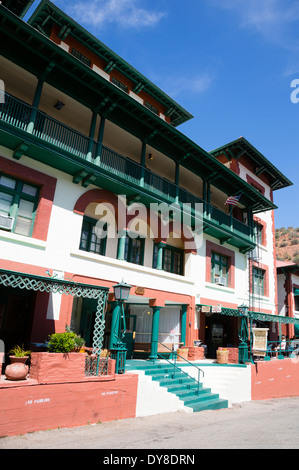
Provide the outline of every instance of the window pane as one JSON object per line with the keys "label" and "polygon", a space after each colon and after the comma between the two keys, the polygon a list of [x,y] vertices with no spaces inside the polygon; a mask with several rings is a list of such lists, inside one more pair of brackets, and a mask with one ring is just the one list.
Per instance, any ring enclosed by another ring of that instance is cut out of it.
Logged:
{"label": "window pane", "polygon": [[27,217],[31,219],[34,209],[34,203],[21,199],[20,201],[18,215],[20,216]]}
{"label": "window pane", "polygon": [[15,180],[9,178],[2,175],[0,177],[0,184],[8,188],[13,189],[14,189],[16,184]]}
{"label": "window pane", "polygon": [[10,208],[13,198],[11,195],[0,192],[0,212],[5,212],[3,213],[9,214],[10,210]]}
{"label": "window pane", "polygon": [[164,252],[164,270],[168,272],[171,272],[171,250],[165,249]]}
{"label": "window pane", "polygon": [[36,196],[37,192],[37,188],[31,186],[26,184],[24,184],[22,189],[22,193],[33,196]]}
{"label": "window pane", "polygon": [[31,226],[31,221],[32,220],[21,217],[18,217],[17,220],[15,230],[14,232],[17,234],[28,236],[30,234]]}

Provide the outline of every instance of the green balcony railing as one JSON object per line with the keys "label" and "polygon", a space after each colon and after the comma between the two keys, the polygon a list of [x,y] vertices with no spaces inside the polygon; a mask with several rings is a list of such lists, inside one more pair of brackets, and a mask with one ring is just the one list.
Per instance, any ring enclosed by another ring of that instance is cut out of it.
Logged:
{"label": "green balcony railing", "polygon": [[99,144],[85,135],[58,121],[37,109],[25,103],[6,93],[4,103],[0,104],[0,120],[30,134],[60,149],[68,152],[77,157],[87,160],[91,142],[92,148],[91,159],[97,166],[111,174],[162,197],[170,203],[177,201],[183,204],[190,204],[193,209],[199,204],[200,213],[204,215],[204,222],[213,224],[239,236],[252,239],[252,232],[250,227],[226,213],[182,188],[178,188],[176,184],[156,174],[134,161],[102,145],[98,156]]}

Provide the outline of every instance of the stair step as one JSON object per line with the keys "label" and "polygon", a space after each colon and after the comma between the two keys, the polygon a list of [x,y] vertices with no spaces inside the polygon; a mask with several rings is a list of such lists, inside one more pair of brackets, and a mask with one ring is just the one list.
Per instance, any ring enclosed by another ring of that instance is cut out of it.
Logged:
{"label": "stair step", "polygon": [[196,395],[191,398],[186,398],[188,399],[183,400],[185,405],[188,406],[190,406],[190,404],[208,400],[213,399],[219,399],[219,395],[214,393],[212,393],[209,391],[204,391],[200,394]]}
{"label": "stair step", "polygon": [[204,389],[200,388],[198,391],[198,388],[193,388],[195,389],[183,390],[183,389],[179,391],[174,392],[176,395],[177,396],[181,399],[189,397],[198,397],[203,394],[210,393],[211,393],[211,389]]}
{"label": "stair step", "polygon": [[212,399],[197,403],[186,405],[192,408],[194,412],[197,412],[210,409],[216,409],[227,408],[228,406],[228,400],[222,399],[217,398],[219,399],[212,398]]}

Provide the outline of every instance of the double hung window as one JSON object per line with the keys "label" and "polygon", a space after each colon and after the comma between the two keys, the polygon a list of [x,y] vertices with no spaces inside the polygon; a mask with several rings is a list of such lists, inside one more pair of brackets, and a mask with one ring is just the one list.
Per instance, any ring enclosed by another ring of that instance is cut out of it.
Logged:
{"label": "double hung window", "polygon": [[[10,230],[15,233],[26,236],[31,236],[32,234],[36,209],[37,208],[39,191],[37,187],[7,175],[0,174],[0,214],[3,218],[3,222],[9,218],[11,218],[11,223]],[[5,224],[1,224],[2,228]]]}
{"label": "double hung window", "polygon": [[105,255],[106,247],[106,238],[107,240],[106,232],[107,224],[102,224],[98,220],[90,218],[85,216],[83,222],[80,243],[80,250],[86,251],[97,254]]}
{"label": "double hung window", "polygon": [[265,292],[265,271],[259,268],[253,267],[252,274],[252,288],[253,294],[261,296],[264,296]]}
{"label": "double hung window", "polygon": [[124,255],[124,259],[129,262],[140,265],[143,265],[144,255],[144,246],[145,240],[146,239],[137,237],[138,238],[134,238],[127,234],[125,241]]}
{"label": "double hung window", "polygon": [[174,274],[183,275],[184,269],[184,251],[176,248],[166,244],[163,248],[159,248],[159,244],[154,246],[153,261],[153,268],[157,269],[158,263],[158,253],[159,249],[163,249],[162,258],[162,269],[167,272],[173,273]]}
{"label": "double hung window", "polygon": [[227,286],[228,284],[228,268],[229,262],[227,257],[219,254],[215,252],[211,252],[211,279],[212,283]]}

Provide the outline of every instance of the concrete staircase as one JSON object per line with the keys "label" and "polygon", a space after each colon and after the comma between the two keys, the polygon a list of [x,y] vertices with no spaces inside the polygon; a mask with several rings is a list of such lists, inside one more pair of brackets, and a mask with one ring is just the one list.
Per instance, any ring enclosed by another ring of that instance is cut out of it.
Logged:
{"label": "concrete staircase", "polygon": [[[218,393],[212,393],[211,388],[203,387],[203,383],[198,384],[196,380],[179,369],[174,370],[172,366],[162,363],[151,364],[150,362],[142,361],[145,363],[134,364],[131,366],[127,367],[127,371],[141,372],[140,379],[144,373],[143,383],[146,378],[151,379],[152,384],[157,384],[159,388],[163,388],[169,394],[174,395],[179,402],[177,409],[181,409],[185,411],[198,412],[204,410],[219,409],[228,407],[228,400],[220,398]],[[151,397],[153,398],[153,388]],[[144,390],[146,390],[146,386],[144,386]]]}

